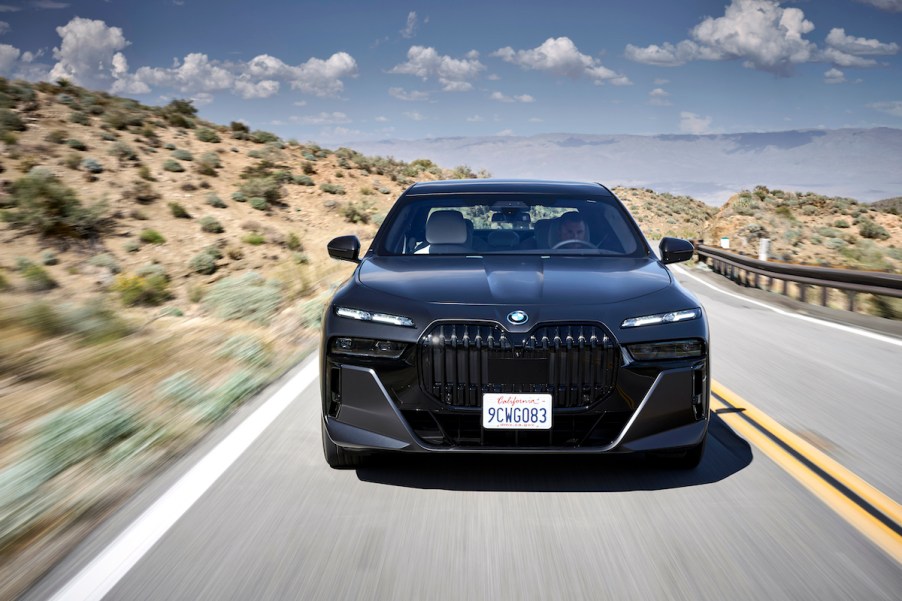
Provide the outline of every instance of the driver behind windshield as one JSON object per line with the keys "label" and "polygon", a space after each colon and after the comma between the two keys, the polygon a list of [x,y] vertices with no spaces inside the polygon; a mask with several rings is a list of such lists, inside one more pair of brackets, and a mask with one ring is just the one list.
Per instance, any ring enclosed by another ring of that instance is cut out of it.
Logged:
{"label": "driver behind windshield", "polygon": [[[575,211],[571,211],[564,214],[559,218],[558,228],[558,243],[571,240],[588,242],[588,233],[586,224],[579,212]],[[560,248],[574,248],[578,245],[565,245]]]}

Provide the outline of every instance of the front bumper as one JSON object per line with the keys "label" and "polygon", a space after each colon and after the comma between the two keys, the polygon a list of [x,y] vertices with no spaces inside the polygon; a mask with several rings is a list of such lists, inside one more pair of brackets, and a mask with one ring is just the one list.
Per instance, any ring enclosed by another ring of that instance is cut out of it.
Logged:
{"label": "front bumper", "polygon": [[[556,432],[481,432],[479,425],[480,409],[448,410],[437,421],[439,436],[424,436],[422,427],[418,427],[418,418],[431,419],[425,414],[402,409],[385,387],[374,369],[362,366],[330,363],[329,376],[331,386],[340,386],[342,402],[334,415],[324,414],[326,432],[333,442],[346,449],[414,452],[488,453],[556,453],[581,454],[620,453],[688,448],[699,444],[705,437],[709,420],[707,362],[703,360],[661,369],[652,376],[645,370],[632,371],[621,369],[617,389],[601,406],[581,414],[563,409],[554,411],[555,419],[564,425],[588,417],[594,425],[573,439]],[[469,431],[470,437],[448,434],[448,419],[456,420],[458,430]],[[697,404],[701,395],[702,405]]]}

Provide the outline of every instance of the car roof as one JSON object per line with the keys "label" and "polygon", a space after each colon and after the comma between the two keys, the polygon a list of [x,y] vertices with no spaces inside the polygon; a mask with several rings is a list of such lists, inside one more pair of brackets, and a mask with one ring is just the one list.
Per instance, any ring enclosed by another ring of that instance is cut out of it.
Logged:
{"label": "car roof", "polygon": [[468,179],[464,180],[448,180],[419,182],[412,185],[406,192],[406,196],[414,196],[438,194],[456,194],[515,193],[550,194],[583,194],[595,196],[614,196],[611,192],[601,184],[584,182],[519,179]]}

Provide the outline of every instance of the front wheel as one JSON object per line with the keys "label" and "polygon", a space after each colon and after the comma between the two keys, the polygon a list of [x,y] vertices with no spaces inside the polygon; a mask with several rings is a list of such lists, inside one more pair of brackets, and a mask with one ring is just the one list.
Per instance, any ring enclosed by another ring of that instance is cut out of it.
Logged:
{"label": "front wheel", "polygon": [[321,431],[324,457],[329,466],[334,469],[345,469],[357,467],[362,464],[363,456],[362,454],[345,450],[334,443],[329,436],[325,424],[325,420],[321,418]]}

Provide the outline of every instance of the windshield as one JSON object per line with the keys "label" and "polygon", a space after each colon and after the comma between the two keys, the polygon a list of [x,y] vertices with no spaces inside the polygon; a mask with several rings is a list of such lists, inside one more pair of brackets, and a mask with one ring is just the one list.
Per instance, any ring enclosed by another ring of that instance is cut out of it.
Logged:
{"label": "windshield", "polygon": [[468,194],[452,195],[437,194],[405,197],[389,215],[382,227],[377,240],[376,254],[383,256],[411,255],[564,254],[619,256],[645,256],[647,249],[641,235],[618,200],[610,197],[585,197],[532,194]]}

